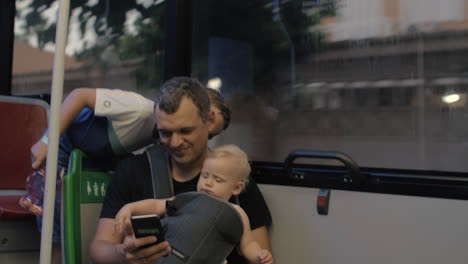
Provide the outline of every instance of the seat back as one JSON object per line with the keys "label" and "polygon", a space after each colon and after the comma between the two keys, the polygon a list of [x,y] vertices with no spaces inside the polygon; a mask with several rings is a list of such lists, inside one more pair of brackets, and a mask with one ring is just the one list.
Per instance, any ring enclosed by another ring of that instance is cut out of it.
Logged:
{"label": "seat back", "polygon": [[0,96],[0,120],[3,124],[0,133],[0,137],[2,149],[0,153],[0,162],[2,170],[2,181],[0,181],[0,190],[15,189],[24,189],[26,177],[32,173],[30,153],[30,148],[41,136],[47,126],[47,122],[49,107],[47,103],[38,99],[25,98],[6,96]]}
{"label": "seat back", "polygon": [[111,174],[109,173],[83,169],[83,161],[86,157],[80,150],[74,149],[71,155],[68,173],[63,179],[62,228],[63,256],[65,263],[69,264],[80,263],[90,263],[89,247],[96,229],[97,224]]}
{"label": "seat back", "polygon": [[47,126],[49,106],[46,102],[39,99],[26,98],[9,96],[0,96],[0,121],[2,125],[0,131],[0,166],[1,170],[0,181],[0,242],[0,262],[4,261],[5,254],[14,254],[17,252],[29,252],[33,255],[37,253],[40,247],[40,234],[37,229],[35,216],[18,205],[19,198],[25,193],[25,187],[26,179],[33,171],[31,167],[30,150],[31,146],[40,138]]}
{"label": "seat back", "polygon": [[24,194],[26,179],[33,171],[31,167],[30,148],[41,136],[47,126],[49,106],[45,101],[38,99],[9,96],[0,96],[0,121],[2,124],[2,129],[0,129],[0,147],[1,145],[0,158],[1,177],[0,186],[0,220],[5,219],[13,220],[18,219],[31,218],[33,215],[21,208],[18,204],[19,197]]}

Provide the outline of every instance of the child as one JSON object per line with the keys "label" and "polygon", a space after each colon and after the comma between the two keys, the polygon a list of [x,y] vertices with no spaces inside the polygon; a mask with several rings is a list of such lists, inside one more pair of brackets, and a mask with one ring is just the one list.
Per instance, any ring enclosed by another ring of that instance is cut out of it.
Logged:
{"label": "child", "polygon": [[[197,185],[197,191],[206,193],[217,198],[227,201],[232,197],[240,194],[248,183],[248,179],[250,172],[250,166],[246,155],[239,147],[232,145],[225,145],[213,149],[208,155],[204,163]],[[237,205],[233,205],[241,217],[244,231],[240,240],[239,249],[250,263],[273,263],[273,258],[270,252],[265,249],[261,249],[258,243],[253,240],[248,217],[242,208]],[[148,199],[125,205],[119,212],[116,217],[116,222],[115,231],[120,234],[122,231],[119,223],[127,223],[132,215],[149,214],[165,215],[166,211],[166,200],[160,199]]]}

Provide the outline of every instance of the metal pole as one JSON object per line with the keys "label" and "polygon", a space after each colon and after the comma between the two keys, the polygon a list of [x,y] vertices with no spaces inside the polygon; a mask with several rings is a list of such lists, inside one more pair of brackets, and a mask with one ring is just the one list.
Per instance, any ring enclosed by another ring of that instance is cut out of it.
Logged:
{"label": "metal pole", "polygon": [[49,133],[49,137],[46,167],[46,177],[44,195],[44,201],[43,222],[41,236],[40,264],[51,264],[52,243],[54,208],[54,203],[56,192],[57,160],[58,156],[58,148],[61,104],[63,95],[64,65],[64,60],[69,18],[69,0],[60,0],[59,5],[56,36],[56,48],[54,58],[54,65],[52,85],[50,116],[48,127]]}

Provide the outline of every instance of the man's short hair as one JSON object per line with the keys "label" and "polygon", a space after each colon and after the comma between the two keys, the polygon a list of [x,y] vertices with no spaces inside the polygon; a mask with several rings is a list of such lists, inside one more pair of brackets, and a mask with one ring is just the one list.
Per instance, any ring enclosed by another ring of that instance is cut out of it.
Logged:
{"label": "man's short hair", "polygon": [[223,126],[223,130],[227,129],[229,127],[231,118],[231,111],[227,105],[226,104],[224,99],[220,93],[220,92],[214,89],[208,88],[206,88],[207,93],[209,97],[211,106],[212,105],[219,109],[223,118],[224,122]]}
{"label": "man's short hair", "polygon": [[248,185],[251,168],[248,159],[247,154],[237,146],[232,144],[224,145],[215,148],[208,153],[206,158],[224,158],[231,159],[235,162],[236,166],[239,170],[240,176],[239,174],[240,180],[244,181],[244,189]]}
{"label": "man's short hair", "polygon": [[198,80],[188,77],[174,77],[163,84],[156,98],[156,107],[169,114],[173,114],[179,109],[181,101],[185,97],[191,99],[199,111],[199,115],[204,122],[207,121],[210,108],[210,101],[205,88]]}

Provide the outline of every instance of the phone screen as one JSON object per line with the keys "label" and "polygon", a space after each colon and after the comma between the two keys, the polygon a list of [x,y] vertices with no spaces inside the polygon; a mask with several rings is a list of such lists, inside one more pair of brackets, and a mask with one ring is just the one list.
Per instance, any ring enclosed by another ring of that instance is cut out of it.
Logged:
{"label": "phone screen", "polygon": [[157,239],[156,243],[145,246],[145,247],[153,245],[164,241],[164,236],[163,236],[161,224],[159,216],[155,214],[150,214],[148,215],[139,215],[131,217],[131,221],[135,236],[137,238],[148,236],[157,236]]}

